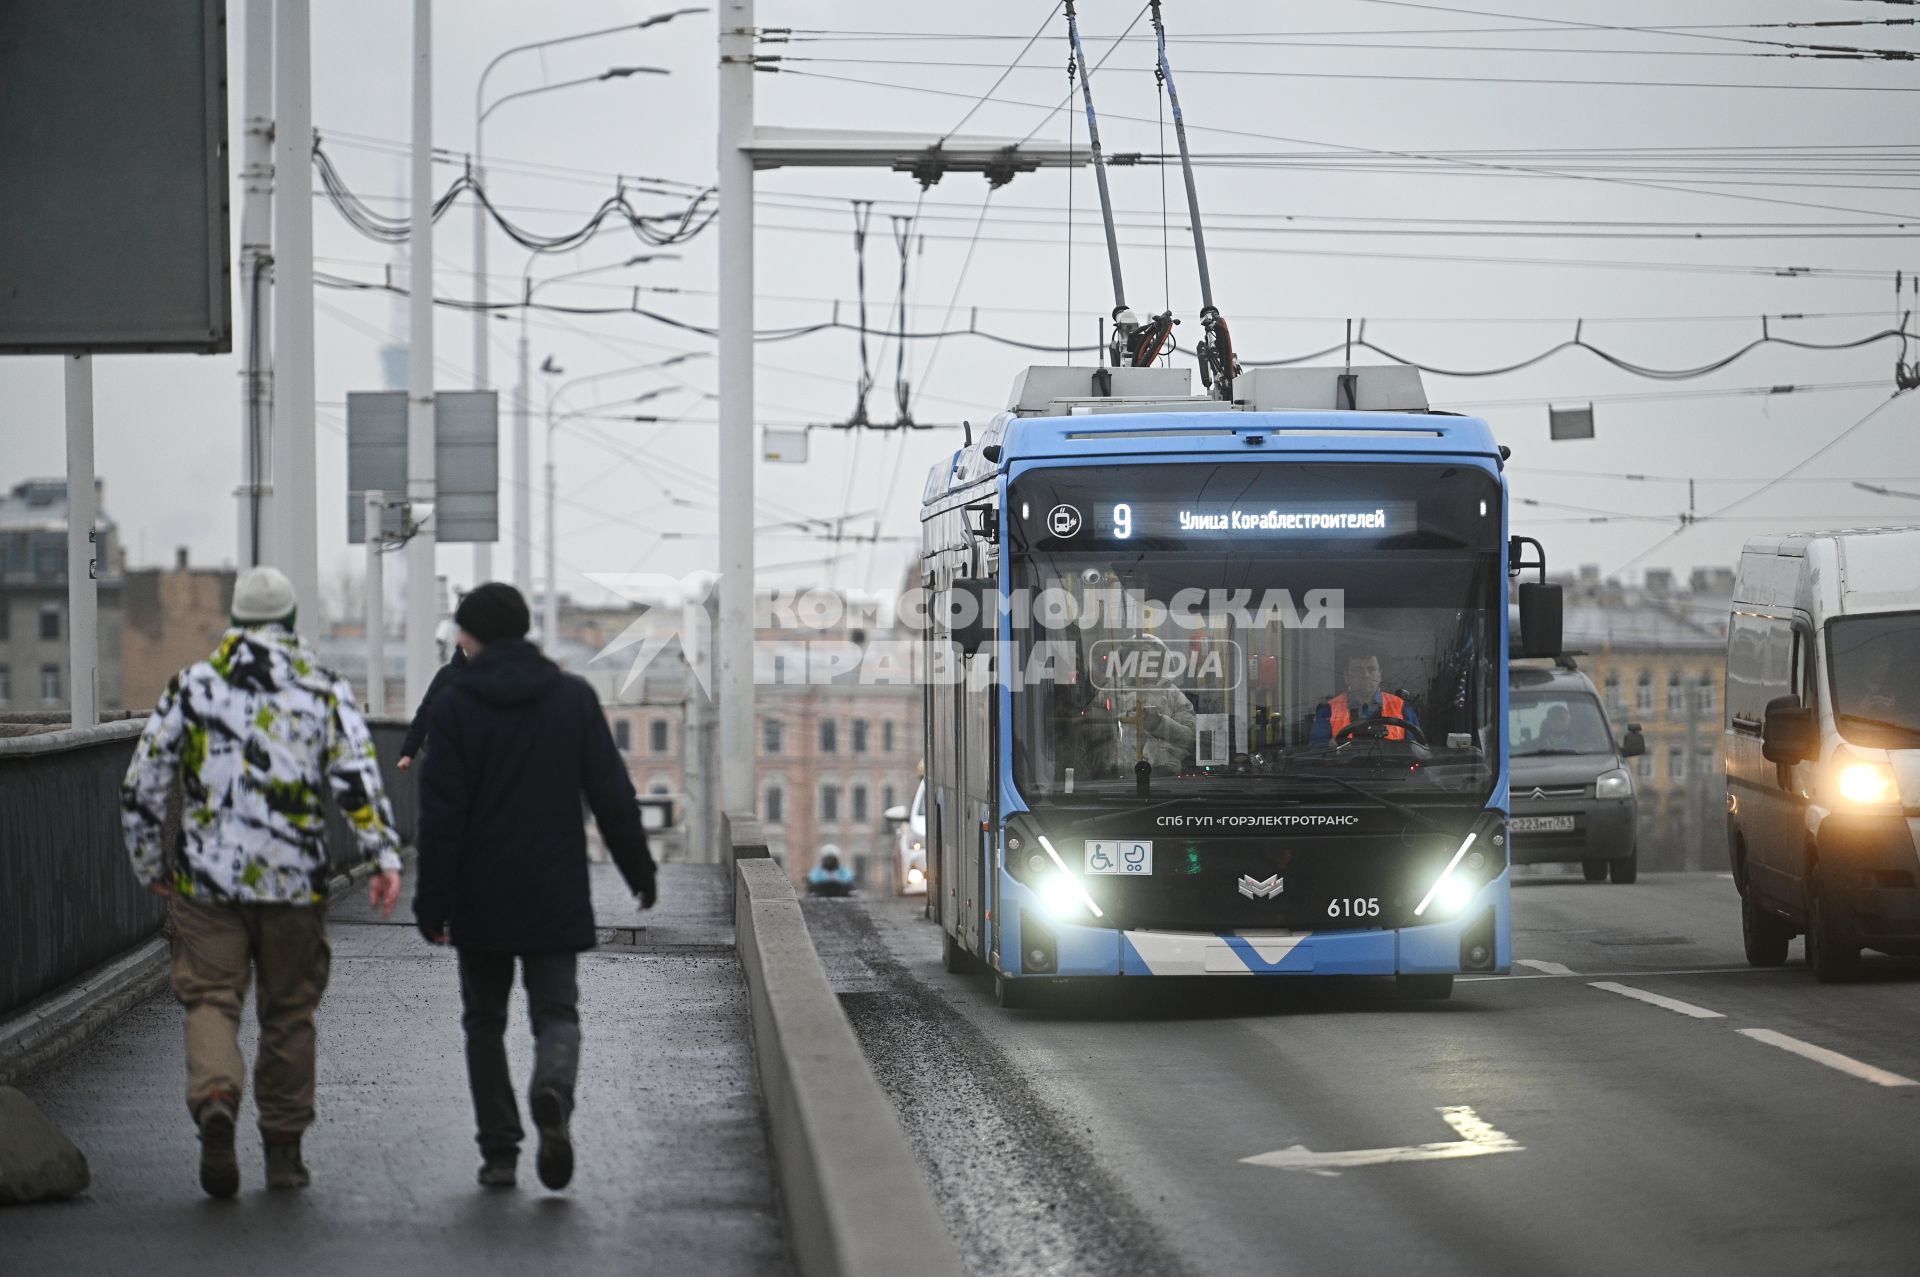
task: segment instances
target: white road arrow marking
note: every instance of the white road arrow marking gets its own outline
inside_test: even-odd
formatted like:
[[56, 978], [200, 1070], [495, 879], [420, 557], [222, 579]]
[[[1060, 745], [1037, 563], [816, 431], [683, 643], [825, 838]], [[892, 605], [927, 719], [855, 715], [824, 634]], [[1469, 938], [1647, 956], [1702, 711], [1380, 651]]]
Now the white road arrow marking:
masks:
[[1550, 961], [1530, 959], [1516, 959], [1514, 965], [1524, 966], [1538, 971], [1548, 976], [1565, 977], [1571, 977], [1577, 974], [1565, 965]]
[[1350, 1168], [1393, 1163], [1449, 1160], [1520, 1151], [1523, 1146], [1479, 1117], [1471, 1106], [1449, 1106], [1436, 1109], [1460, 1136], [1460, 1140], [1408, 1146], [1326, 1152], [1316, 1152], [1300, 1145], [1243, 1159], [1243, 1163], [1285, 1169], [1302, 1170], [1331, 1178]]

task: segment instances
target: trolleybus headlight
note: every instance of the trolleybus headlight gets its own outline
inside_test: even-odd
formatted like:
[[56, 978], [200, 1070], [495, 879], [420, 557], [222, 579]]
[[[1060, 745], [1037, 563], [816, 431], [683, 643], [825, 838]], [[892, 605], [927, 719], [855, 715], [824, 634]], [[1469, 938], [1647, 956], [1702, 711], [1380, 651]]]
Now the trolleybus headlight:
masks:
[[1856, 760], [1844, 763], [1839, 773], [1838, 786], [1841, 796], [1850, 802], [1865, 805], [1893, 803], [1899, 796], [1898, 785], [1890, 766], [1885, 762]]
[[1038, 889], [1043, 903], [1050, 914], [1057, 918], [1067, 919], [1084, 914], [1083, 895], [1077, 883], [1064, 874], [1057, 872], [1042, 879]]
[[1462, 908], [1471, 900], [1474, 890], [1473, 884], [1466, 877], [1455, 874], [1472, 849], [1478, 837], [1477, 832], [1470, 832], [1414, 910], [1414, 917], [1424, 917], [1430, 908], [1437, 904], [1442, 912], [1452, 914]]
[[910, 886], [919, 886], [925, 883], [925, 872], [918, 866], [913, 866], [908, 869], [906, 877]]
[[1625, 768], [1617, 768], [1600, 775], [1596, 782], [1596, 797], [1602, 799], [1621, 799], [1631, 797], [1633, 792], [1630, 773]]

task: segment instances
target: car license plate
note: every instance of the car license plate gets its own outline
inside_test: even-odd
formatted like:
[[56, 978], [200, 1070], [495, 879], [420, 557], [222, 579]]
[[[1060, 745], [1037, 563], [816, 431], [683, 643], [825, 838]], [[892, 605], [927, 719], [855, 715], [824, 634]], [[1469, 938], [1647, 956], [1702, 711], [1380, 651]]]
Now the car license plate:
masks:
[[1085, 872], [1089, 874], [1132, 875], [1152, 875], [1152, 840], [1088, 840], [1085, 845]]
[[1572, 815], [1554, 815], [1552, 816], [1525, 816], [1512, 818], [1509, 823], [1510, 831], [1516, 834], [1538, 833], [1573, 832], [1576, 826], [1576, 818]]

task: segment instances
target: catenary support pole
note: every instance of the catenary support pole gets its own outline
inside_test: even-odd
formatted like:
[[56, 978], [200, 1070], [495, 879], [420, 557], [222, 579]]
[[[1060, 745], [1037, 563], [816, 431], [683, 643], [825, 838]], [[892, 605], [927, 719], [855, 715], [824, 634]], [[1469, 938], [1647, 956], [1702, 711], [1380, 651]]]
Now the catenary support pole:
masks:
[[417, 708], [436, 666], [435, 632], [438, 616], [433, 518], [421, 518], [436, 498], [433, 312], [434, 278], [432, 203], [431, 0], [413, 0], [412, 199], [410, 317], [407, 458], [409, 521], [415, 530], [407, 545], [406, 685], [404, 703], [409, 715]]
[[68, 549], [67, 557], [69, 660], [68, 694], [73, 728], [94, 726], [98, 721], [97, 550], [94, 539], [97, 510], [95, 479], [93, 389], [91, 355], [65, 356], [65, 421], [66, 425]]
[[237, 562], [248, 567], [277, 558], [269, 532], [273, 528], [271, 466], [273, 424], [272, 323], [272, 190], [274, 169], [273, 80], [274, 36], [273, 0], [247, 0], [245, 23], [241, 240], [236, 284], [243, 312], [242, 481], [238, 491]]
[[513, 584], [529, 600], [533, 597], [531, 557], [531, 498], [532, 478], [530, 468], [530, 353], [526, 311], [522, 308], [518, 344], [518, 377], [515, 394], [512, 446], [513, 450], [513, 515], [514, 541]]
[[276, 196], [272, 206], [272, 240], [275, 252], [272, 330], [275, 338], [275, 438], [272, 454], [275, 518], [280, 531], [274, 536], [273, 555], [296, 589], [299, 631], [310, 638], [318, 633], [323, 620], [318, 561], [315, 419], [311, 60], [309, 0], [278, 0], [274, 21], [275, 167]]
[[755, 10], [753, 0], [719, 0], [718, 141], [719, 228], [718, 443], [719, 546], [718, 681], [722, 802], [729, 813], [753, 810], [754, 784], [753, 728], [755, 691], [753, 682], [754, 522], [754, 168], [748, 148], [753, 136], [753, 62]]
[[552, 409], [550, 404], [548, 411], [548, 420], [545, 471], [545, 588], [542, 618], [542, 643], [549, 656], [553, 654], [558, 641], [558, 598], [555, 506], [556, 486], [556, 472], [553, 454], [554, 438]]
[[384, 583], [383, 565], [385, 494], [377, 489], [365, 492], [365, 623], [367, 652], [366, 707], [368, 714], [386, 714]]

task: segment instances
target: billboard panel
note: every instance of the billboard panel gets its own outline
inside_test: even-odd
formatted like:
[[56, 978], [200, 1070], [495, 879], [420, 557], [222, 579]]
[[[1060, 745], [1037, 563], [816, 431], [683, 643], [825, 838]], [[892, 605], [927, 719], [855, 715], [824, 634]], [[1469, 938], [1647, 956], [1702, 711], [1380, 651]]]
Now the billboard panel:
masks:
[[213, 353], [231, 350], [225, 0], [5, 0], [0, 5], [0, 274], [0, 353], [175, 351]]

